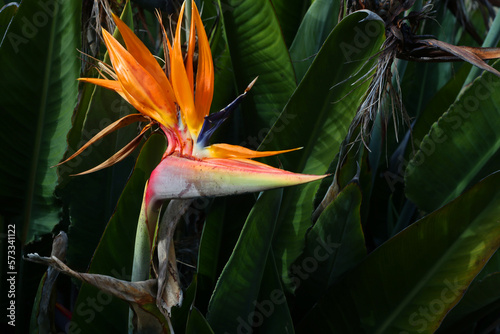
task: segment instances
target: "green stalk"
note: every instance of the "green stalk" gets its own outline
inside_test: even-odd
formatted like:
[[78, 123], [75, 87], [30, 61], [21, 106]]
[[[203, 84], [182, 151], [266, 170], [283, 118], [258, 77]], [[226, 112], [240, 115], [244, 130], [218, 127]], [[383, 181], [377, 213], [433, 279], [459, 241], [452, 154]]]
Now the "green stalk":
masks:
[[[145, 196], [147, 188], [147, 182], [146, 184], [140, 214], [137, 226], [135, 243], [134, 248], [134, 253], [132, 273], [131, 281], [138, 281], [147, 280], [149, 277], [149, 266], [151, 258], [151, 246], [152, 248], [150, 233], [150, 222], [158, 220], [159, 211], [147, 212]], [[147, 221], [149, 217], [150, 221]]]
[[[150, 266], [152, 255], [152, 240], [154, 240], [154, 234], [161, 207], [156, 210], [152, 210], [150, 206], [149, 209], [146, 204], [146, 197], [148, 181], [145, 186], [142, 205], [136, 231], [136, 237], [134, 247], [134, 255], [133, 260], [131, 282], [144, 281], [149, 279]], [[129, 315], [129, 333], [134, 333], [133, 319], [134, 312], [130, 308]]]

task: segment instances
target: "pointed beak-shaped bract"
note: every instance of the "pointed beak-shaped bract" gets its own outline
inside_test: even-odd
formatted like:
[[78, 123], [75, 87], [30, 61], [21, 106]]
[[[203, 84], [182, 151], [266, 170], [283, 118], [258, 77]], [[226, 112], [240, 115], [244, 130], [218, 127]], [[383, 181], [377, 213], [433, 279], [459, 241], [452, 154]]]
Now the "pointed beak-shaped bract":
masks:
[[222, 196], [240, 194], [296, 185], [322, 179], [326, 175], [312, 175], [293, 173], [256, 162], [240, 159], [211, 159], [197, 160], [171, 155], [161, 161], [152, 173], [150, 179], [145, 200], [154, 206], [166, 199], [181, 199], [208, 196]]

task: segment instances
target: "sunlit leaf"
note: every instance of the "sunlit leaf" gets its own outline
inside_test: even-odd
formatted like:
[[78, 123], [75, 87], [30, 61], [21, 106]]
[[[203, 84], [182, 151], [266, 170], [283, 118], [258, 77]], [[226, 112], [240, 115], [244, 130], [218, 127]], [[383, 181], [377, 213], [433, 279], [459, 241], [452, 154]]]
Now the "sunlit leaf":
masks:
[[433, 333], [451, 308], [461, 299], [470, 283], [500, 245], [500, 172], [490, 176], [447, 205], [422, 219], [401, 232], [374, 251], [363, 261], [337, 284], [329, 290], [317, 305], [313, 307], [300, 326], [300, 332], [307, 332], [311, 326], [319, 330], [335, 330], [345, 333], [393, 333], [408, 332]]
[[[456, 197], [469, 186], [470, 182], [475, 178], [485, 164], [493, 157], [500, 147], [500, 134], [497, 130], [500, 125], [500, 96], [494, 92], [499, 87], [500, 81], [491, 74], [486, 73], [474, 82], [432, 127], [429, 132], [423, 139], [418, 150], [406, 169], [406, 195], [423, 210], [432, 211]], [[495, 63], [495, 67], [500, 67], [499, 63]]]
[[[243, 92], [249, 83], [257, 77], [259, 78], [243, 106], [243, 117], [246, 127], [242, 130], [244, 137], [239, 140], [245, 140], [250, 148], [255, 148], [264, 137], [295, 89], [296, 85], [291, 61], [283, 39], [278, 20], [274, 12], [270, 0], [221, 0], [225, 31], [232, 63], [239, 92]], [[246, 136], [256, 137], [256, 143], [249, 143], [250, 139]]]

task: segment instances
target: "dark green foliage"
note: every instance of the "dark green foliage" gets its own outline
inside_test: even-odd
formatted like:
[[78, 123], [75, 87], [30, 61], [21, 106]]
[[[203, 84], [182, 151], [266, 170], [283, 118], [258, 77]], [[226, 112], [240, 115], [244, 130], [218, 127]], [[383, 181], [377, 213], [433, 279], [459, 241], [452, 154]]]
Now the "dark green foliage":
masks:
[[[351, 123], [366, 95], [386, 35], [383, 21], [369, 12], [356, 12], [337, 23], [339, 1], [221, 0], [198, 3], [210, 39], [215, 67], [215, 92], [211, 113], [225, 107], [258, 75], [258, 81], [214, 139], [218, 142], [227, 142], [261, 150], [303, 148], [265, 162], [295, 172], [332, 175], [320, 182], [255, 194], [195, 201], [176, 231], [175, 239], [185, 303], [172, 310], [172, 327], [176, 333], [484, 333], [498, 325], [500, 306], [500, 173], [500, 79], [491, 74], [480, 74], [465, 63], [418, 63], [396, 60], [392, 69], [392, 83], [402, 100], [402, 106], [381, 95], [380, 112], [370, 123], [371, 135], [361, 141]], [[137, 134], [137, 127], [129, 126], [103, 139], [70, 164], [50, 169], [110, 122], [135, 111], [117, 93], [85, 84], [79, 87], [76, 78], [97, 73], [80, 73], [81, 2], [77, 1], [23, 1], [19, 7], [8, 5], [0, 12], [0, 72], [0, 108], [4, 117], [1, 132], [0, 222], [5, 234], [7, 224], [17, 224], [17, 257], [28, 251], [49, 255], [51, 232], [63, 229], [69, 234], [68, 264], [75, 269], [130, 280], [136, 229], [145, 183], [163, 155], [166, 143], [161, 134], [151, 133], [138, 151], [119, 164], [90, 175], [71, 177], [107, 159]], [[90, 286], [59, 278], [58, 303], [71, 311], [70, 333], [127, 333], [130, 312], [125, 302], [107, 296]], [[18, 259], [18, 292], [20, 329], [27, 333], [29, 309], [34, 302], [30, 332], [38, 333], [36, 319], [40, 295], [34, 295], [45, 268]], [[474, 39], [464, 30], [444, 2], [435, 2], [436, 22], [428, 20], [416, 32], [430, 34], [447, 43], [476, 46]], [[163, 57], [154, 15], [130, 3], [114, 2], [112, 9], [139, 32], [140, 38]], [[488, 35], [478, 8], [467, 15], [483, 39]], [[412, 131], [401, 120], [403, 108], [411, 118]], [[486, 37], [489, 44], [498, 42], [498, 28]], [[47, 14], [46, 4], [55, 9], [52, 16]], [[416, 1], [413, 10], [421, 9], [423, 1]], [[41, 25], [41, 13], [46, 13], [47, 22]], [[1, 285], [7, 271], [2, 266]]]

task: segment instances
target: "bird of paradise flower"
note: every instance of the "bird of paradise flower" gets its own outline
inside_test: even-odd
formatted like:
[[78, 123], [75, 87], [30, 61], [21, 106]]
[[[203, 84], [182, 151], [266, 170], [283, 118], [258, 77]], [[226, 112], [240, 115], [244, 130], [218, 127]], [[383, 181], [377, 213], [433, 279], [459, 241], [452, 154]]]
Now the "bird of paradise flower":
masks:
[[[214, 89], [214, 68], [209, 42], [196, 4], [191, 0], [191, 16], [187, 52], [183, 54], [181, 46], [181, 29], [186, 3], [182, 4], [173, 42], [169, 41], [164, 29], [164, 47], [168, 52], [164, 71], [153, 55], [125, 23], [113, 14], [114, 20], [125, 43], [126, 49], [109, 33], [103, 29], [103, 38], [109, 54], [112, 66], [99, 62], [104, 78], [82, 78], [78, 80], [113, 90], [140, 112], [122, 117], [101, 131], [61, 164], [75, 157], [97, 140], [118, 129], [135, 122], [147, 122], [136, 138], [103, 163], [78, 175], [94, 172], [109, 166], [123, 159], [135, 149], [151, 127], [157, 124], [167, 138], [168, 145], [159, 164], [153, 171], [146, 186], [142, 210], [139, 220], [134, 259], [133, 280], [147, 279], [158, 219], [163, 202], [168, 199], [188, 199], [203, 196], [221, 196], [251, 192], [301, 184], [321, 179], [326, 175], [310, 175], [294, 173], [276, 168], [250, 159], [270, 156], [288, 152], [296, 149], [277, 151], [255, 151], [237, 145], [208, 143], [212, 134], [227, 118], [236, 105], [252, 87], [256, 80], [252, 81], [243, 94], [221, 111], [209, 115]], [[166, 262], [176, 263], [171, 236], [177, 222], [168, 222], [163, 242], [158, 242], [158, 253], [162, 253], [164, 261], [160, 261], [160, 272], [166, 272]], [[168, 310], [171, 303], [161, 303], [166, 277], [159, 274], [157, 304]], [[194, 57], [196, 46], [198, 55], [196, 72], [194, 68]], [[185, 203], [177, 208], [185, 207]], [[163, 233], [160, 228], [158, 235]]]
[[[61, 164], [75, 157], [90, 145], [113, 131], [137, 121], [148, 122], [137, 137], [113, 156], [101, 164], [80, 174], [90, 173], [109, 166], [123, 159], [137, 147], [149, 128], [157, 123], [167, 138], [168, 146], [160, 163], [150, 177], [148, 189], [148, 201], [159, 201], [166, 198], [191, 198], [201, 196], [220, 196], [250, 192], [300, 184], [320, 179], [325, 176], [298, 174], [275, 168], [250, 159], [270, 156], [295, 150], [271, 151], [255, 151], [240, 146], [227, 144], [216, 144], [208, 145], [208, 140], [214, 132], [228, 117], [235, 105], [247, 92], [256, 80], [250, 84], [246, 91], [227, 107], [219, 112], [209, 115], [214, 89], [214, 67], [209, 42], [198, 11], [193, 1], [187, 53], [185, 62], [181, 46], [181, 24], [184, 14], [185, 2], [182, 6], [173, 42], [164, 39], [168, 52], [166, 67], [171, 71], [168, 76], [156, 59], [128, 26], [115, 15], [113, 17], [127, 47], [126, 49], [109, 33], [103, 29], [104, 42], [108, 50], [112, 66], [100, 62], [100, 66], [110, 78], [82, 78], [78, 80], [101, 86], [115, 91], [140, 112], [127, 115], [104, 129]], [[197, 44], [198, 62], [195, 76], [193, 57]]]

